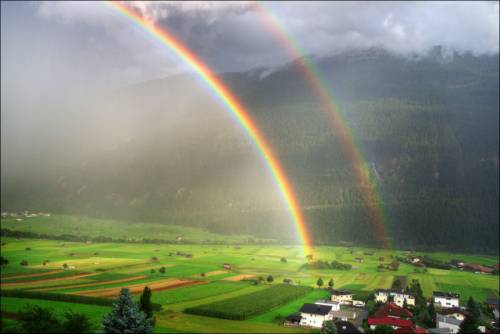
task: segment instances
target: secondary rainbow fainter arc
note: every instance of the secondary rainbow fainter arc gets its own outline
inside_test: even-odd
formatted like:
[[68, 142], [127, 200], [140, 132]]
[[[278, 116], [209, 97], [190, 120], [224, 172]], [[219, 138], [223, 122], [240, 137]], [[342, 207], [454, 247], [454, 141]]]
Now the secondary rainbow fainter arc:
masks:
[[313, 254], [312, 242], [308, 232], [307, 227], [293, 188], [270, 145], [249, 114], [243, 106], [229, 89], [196, 55], [173, 36], [164, 29], [157, 26], [152, 22], [143, 17], [131, 8], [122, 3], [114, 1], [105, 2], [112, 8], [141, 27], [147, 32], [176, 54], [179, 58], [192, 68], [197, 75], [204, 81], [217, 98], [219, 98], [231, 113], [234, 118], [249, 137], [257, 149], [271, 173], [274, 181], [279, 190], [288, 209], [290, 217], [296, 228], [298, 235], [303, 246], [303, 251], [305, 256]]
[[344, 155], [349, 158], [353, 166], [357, 180], [362, 185], [364, 199], [369, 209], [371, 221], [375, 230], [377, 240], [380, 245], [385, 248], [390, 248], [388, 235], [386, 226], [388, 221], [385, 217], [380, 197], [376, 190], [376, 185], [370, 177], [366, 162], [361, 153], [360, 146], [356, 141], [345, 119], [330, 93], [327, 85], [320, 72], [312, 62], [307, 58], [297, 42], [292, 35], [286, 29], [267, 4], [261, 1], [257, 1], [254, 7], [259, 14], [259, 16], [268, 29], [279, 42], [287, 51], [292, 58], [297, 59], [296, 64], [306, 79], [312, 91], [319, 99], [321, 103], [326, 109], [326, 113], [337, 138], [339, 138]]

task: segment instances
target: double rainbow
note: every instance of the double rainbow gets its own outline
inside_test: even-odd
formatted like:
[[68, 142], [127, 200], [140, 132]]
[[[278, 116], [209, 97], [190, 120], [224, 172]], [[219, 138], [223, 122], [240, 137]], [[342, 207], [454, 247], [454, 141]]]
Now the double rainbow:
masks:
[[298, 203], [293, 188], [275, 155], [270, 145], [249, 114], [244, 107], [227, 87], [198, 57], [179, 41], [174, 38], [170, 33], [156, 25], [142, 16], [131, 8], [119, 2], [109, 1], [108, 4], [113, 8], [135, 23], [173, 52], [185, 63], [190, 66], [199, 77], [204, 81], [217, 98], [219, 98], [226, 107], [254, 144], [263, 160], [270, 171], [288, 209], [289, 214], [296, 227], [299, 237], [302, 242], [303, 246], [304, 255], [312, 255], [312, 244]]
[[385, 248], [389, 248], [389, 240], [385, 226], [387, 223], [383, 210], [380, 197], [376, 190], [376, 185], [370, 176], [369, 169], [363, 157], [359, 148], [361, 147], [356, 141], [349, 127], [347, 122], [329, 92], [328, 85], [315, 65], [307, 58], [297, 42], [273, 13], [267, 4], [259, 1], [254, 5], [261, 19], [266, 25], [268, 29], [286, 50], [292, 58], [297, 60], [296, 63], [306, 79], [313, 92], [319, 99], [329, 119], [336, 136], [340, 140], [344, 155], [349, 157], [354, 169], [356, 177], [362, 187], [363, 191], [364, 200], [369, 209], [370, 218], [375, 230], [377, 240], [380, 245]]

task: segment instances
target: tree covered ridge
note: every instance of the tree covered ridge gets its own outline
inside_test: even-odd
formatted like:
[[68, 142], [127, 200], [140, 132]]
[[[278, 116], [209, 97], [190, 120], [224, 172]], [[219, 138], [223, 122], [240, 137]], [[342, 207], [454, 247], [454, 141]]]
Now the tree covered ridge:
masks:
[[[352, 132], [378, 196], [377, 207], [381, 208], [391, 244], [399, 247], [445, 249], [490, 252], [498, 252], [498, 146], [499, 100], [498, 54], [490, 56], [455, 55], [452, 59], [443, 59], [438, 52], [419, 59], [400, 58], [384, 52], [365, 51], [342, 54], [319, 60], [318, 65], [341, 114]], [[149, 129], [138, 136], [144, 146], [133, 142], [124, 144], [115, 151], [108, 152], [83, 167], [77, 164], [35, 182], [8, 180], [2, 183], [2, 209], [38, 209], [137, 220], [160, 221], [207, 227], [213, 231], [225, 233], [247, 233], [290, 240], [286, 212], [272, 209], [263, 198], [264, 191], [243, 195], [238, 191], [250, 185], [241, 180], [241, 170], [262, 170], [254, 161], [255, 152], [241, 133], [220, 129], [205, 141], [178, 138], [179, 150], [164, 153], [162, 132]], [[354, 174], [351, 161], [346, 157], [327, 116], [331, 108], [320, 104], [297, 68], [289, 64], [264, 77], [254, 72], [222, 74], [222, 78], [240, 98], [250, 111], [276, 151], [295, 189], [314, 242], [320, 244], [347, 242], [377, 245], [370, 213], [363, 194], [370, 185], [360, 183]], [[181, 77], [150, 82], [130, 88], [125, 94], [132, 95], [148, 91], [148, 106], [154, 109], [170, 108], [175, 112], [184, 102], [168, 91], [185, 83]], [[122, 156], [135, 157], [134, 163], [124, 160]], [[57, 183], [63, 173], [65, 188]]]

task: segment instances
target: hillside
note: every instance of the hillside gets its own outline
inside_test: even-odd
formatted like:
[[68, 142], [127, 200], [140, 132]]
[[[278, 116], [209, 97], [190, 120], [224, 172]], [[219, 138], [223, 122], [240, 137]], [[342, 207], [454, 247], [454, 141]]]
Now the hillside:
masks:
[[[2, 151], [2, 211], [36, 210], [204, 227], [214, 232], [250, 234], [289, 241], [295, 239], [278, 195], [256, 152], [216, 101], [191, 78], [179, 76], [136, 85], [83, 106], [87, 117], [73, 119], [64, 126], [41, 123], [38, 133], [12, 133], [8, 138], [17, 145]], [[498, 55], [477, 57], [467, 54], [445, 59], [438, 48], [424, 58], [400, 58], [380, 50], [351, 52], [317, 60], [336, 102], [348, 123], [377, 184], [392, 245], [405, 248], [427, 248], [496, 253], [498, 249], [499, 60]], [[371, 245], [375, 242], [367, 210], [361, 195], [362, 187], [354, 177], [350, 161], [345, 157], [334, 132], [326, 120], [325, 106], [319, 105], [297, 68], [290, 64], [276, 69], [222, 74], [222, 78], [244, 102], [277, 152], [296, 190], [315, 242], [327, 244], [345, 241]]]

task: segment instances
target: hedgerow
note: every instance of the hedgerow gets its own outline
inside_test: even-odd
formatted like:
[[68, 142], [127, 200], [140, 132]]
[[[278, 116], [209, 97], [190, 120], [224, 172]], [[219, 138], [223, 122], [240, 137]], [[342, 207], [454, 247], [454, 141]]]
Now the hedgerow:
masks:
[[[116, 300], [112, 299], [95, 297], [65, 294], [53, 293], [38, 291], [32, 291], [13, 289], [11, 290], [0, 290], [0, 295], [3, 297], [11, 297], [31, 299], [49, 300], [54, 301], [68, 302], [82, 304], [87, 304], [103, 306], [112, 306]], [[157, 311], [161, 310], [161, 304], [153, 303], [153, 310]]]

